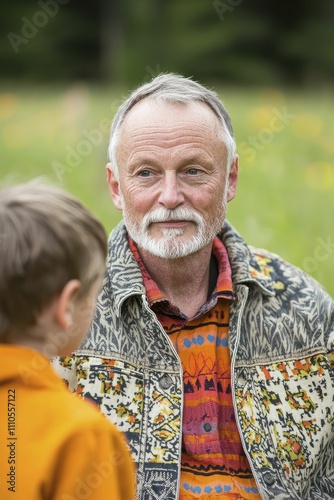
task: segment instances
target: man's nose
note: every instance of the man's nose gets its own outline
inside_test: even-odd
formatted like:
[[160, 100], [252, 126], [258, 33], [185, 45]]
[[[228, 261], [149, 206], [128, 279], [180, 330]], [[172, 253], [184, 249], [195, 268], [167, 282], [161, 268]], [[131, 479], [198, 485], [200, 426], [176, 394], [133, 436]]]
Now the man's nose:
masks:
[[166, 172], [164, 179], [161, 185], [161, 191], [159, 197], [159, 203], [163, 205], [169, 209], [173, 209], [180, 205], [184, 202], [184, 196], [180, 182], [177, 178], [176, 174], [172, 172]]

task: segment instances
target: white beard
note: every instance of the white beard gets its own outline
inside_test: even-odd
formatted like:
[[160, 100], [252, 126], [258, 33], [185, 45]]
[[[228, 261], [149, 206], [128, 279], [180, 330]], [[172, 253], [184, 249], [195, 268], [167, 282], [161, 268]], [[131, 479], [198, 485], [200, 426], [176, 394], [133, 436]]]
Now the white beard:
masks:
[[[226, 211], [226, 203], [225, 199], [217, 210], [214, 219], [211, 223], [206, 223], [204, 219], [199, 213], [194, 210], [183, 208], [178, 208], [171, 210], [161, 207], [153, 211], [146, 214], [140, 224], [135, 218], [130, 216], [127, 210], [123, 196], [123, 216], [126, 227], [130, 236], [137, 244], [141, 248], [156, 256], [166, 259], [175, 259], [184, 257], [196, 252], [210, 244], [223, 225]], [[157, 238], [149, 235], [148, 230], [151, 223], [157, 222], [176, 221], [174, 220], [190, 221], [194, 223], [196, 227], [196, 234], [185, 240], [182, 239], [185, 229], [183, 228], [161, 228], [162, 238]]]

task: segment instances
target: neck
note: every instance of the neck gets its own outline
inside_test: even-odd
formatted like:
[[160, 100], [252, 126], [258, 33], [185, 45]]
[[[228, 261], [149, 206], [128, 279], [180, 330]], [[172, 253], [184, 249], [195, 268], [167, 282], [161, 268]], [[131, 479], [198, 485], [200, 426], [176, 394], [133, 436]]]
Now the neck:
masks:
[[185, 314], [189, 317], [192, 317], [207, 299], [209, 284], [210, 262], [212, 248], [211, 244], [195, 253], [179, 259], [164, 259], [153, 255], [141, 249], [140, 250], [141, 257], [149, 273], [165, 296]]
[[16, 345], [21, 347], [25, 347], [37, 351], [45, 357], [50, 359], [54, 356], [59, 355], [59, 349], [55, 342], [56, 338], [51, 339], [46, 331], [35, 326], [21, 331], [16, 331], [16, 330], [8, 332], [5, 339], [3, 343]]

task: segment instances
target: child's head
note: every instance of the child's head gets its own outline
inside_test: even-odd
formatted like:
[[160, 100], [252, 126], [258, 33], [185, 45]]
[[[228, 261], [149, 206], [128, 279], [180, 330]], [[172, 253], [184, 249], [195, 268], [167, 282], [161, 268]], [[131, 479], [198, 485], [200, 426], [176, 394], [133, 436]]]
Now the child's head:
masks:
[[73, 304], [83, 303], [92, 291], [97, 291], [104, 270], [107, 247], [106, 233], [100, 222], [77, 200], [70, 195], [55, 187], [37, 182], [31, 182], [24, 184], [0, 189], [0, 342], [6, 342], [31, 332], [38, 336], [43, 335], [43, 327], [55, 331], [55, 326], [50, 324], [53, 320], [61, 330], [66, 330], [73, 320], [80, 320]]

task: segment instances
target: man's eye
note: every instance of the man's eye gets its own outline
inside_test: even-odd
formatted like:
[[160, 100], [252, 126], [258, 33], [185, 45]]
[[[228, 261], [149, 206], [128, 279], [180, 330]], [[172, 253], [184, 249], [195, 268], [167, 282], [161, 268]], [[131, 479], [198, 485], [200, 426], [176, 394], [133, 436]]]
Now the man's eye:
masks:
[[193, 176], [194, 175], [198, 175], [199, 171], [199, 169], [195, 168], [191, 168], [189, 169], [188, 170], [188, 174]]
[[138, 175], [138, 176], [143, 177], [149, 177], [151, 174], [152, 173], [148, 170], [143, 170], [139, 172]]

